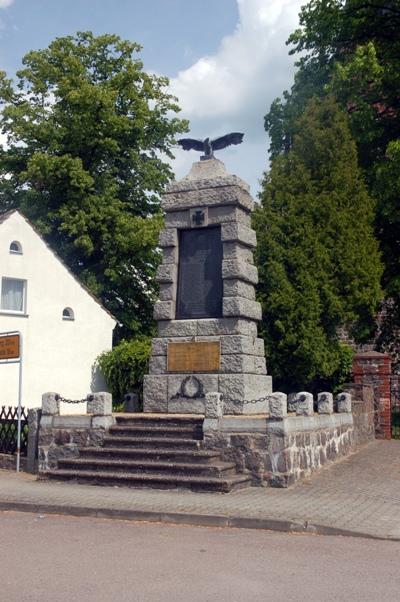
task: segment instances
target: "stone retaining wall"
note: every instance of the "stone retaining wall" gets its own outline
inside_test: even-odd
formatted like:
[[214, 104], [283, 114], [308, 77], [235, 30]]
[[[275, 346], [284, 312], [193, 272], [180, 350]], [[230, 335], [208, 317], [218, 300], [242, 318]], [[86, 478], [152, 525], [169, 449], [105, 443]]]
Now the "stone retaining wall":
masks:
[[205, 430], [205, 443], [208, 448], [221, 451], [225, 460], [235, 461], [239, 471], [249, 474], [254, 478], [254, 484], [264, 486], [286, 487], [317, 470], [327, 463], [346, 455], [356, 448], [352, 413], [306, 416], [289, 415], [282, 420], [272, 420], [265, 417], [233, 417], [225, 416], [221, 418], [218, 430]]
[[39, 473], [57, 468], [57, 459], [71, 457], [79, 457], [79, 448], [86, 447], [97, 447], [101, 446], [108, 429], [114, 422], [111, 412], [112, 401], [110, 393], [99, 393], [88, 396], [88, 414], [82, 415], [60, 415], [59, 410], [60, 403], [56, 393], [47, 393], [43, 395], [42, 406], [42, 415], [40, 423], [38, 447], [39, 465]]

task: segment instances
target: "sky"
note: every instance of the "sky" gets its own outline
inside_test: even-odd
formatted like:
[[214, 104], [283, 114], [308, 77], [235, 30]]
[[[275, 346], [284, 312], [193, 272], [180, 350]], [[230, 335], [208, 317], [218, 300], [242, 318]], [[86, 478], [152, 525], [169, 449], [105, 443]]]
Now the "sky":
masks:
[[[262, 175], [268, 165], [268, 140], [263, 126], [264, 116], [273, 100], [293, 84], [294, 58], [289, 56], [285, 41], [298, 24], [298, 13], [305, 0], [0, 0], [0, 67], [12, 77], [21, 65], [21, 59], [28, 50], [44, 48], [56, 37], [73, 34], [78, 31], [91, 30], [96, 34], [115, 33], [126, 39], [140, 43], [143, 48], [141, 54], [145, 70], [168, 76], [171, 90], [178, 98], [182, 116], [190, 120], [190, 136], [195, 138], [216, 137], [232, 131], [239, 131], [245, 134], [243, 143], [219, 152], [217, 156], [226, 164], [228, 170], [250, 183], [252, 192], [256, 195]], [[178, 179], [186, 175], [192, 163], [198, 159], [198, 152], [176, 149], [173, 169]]]

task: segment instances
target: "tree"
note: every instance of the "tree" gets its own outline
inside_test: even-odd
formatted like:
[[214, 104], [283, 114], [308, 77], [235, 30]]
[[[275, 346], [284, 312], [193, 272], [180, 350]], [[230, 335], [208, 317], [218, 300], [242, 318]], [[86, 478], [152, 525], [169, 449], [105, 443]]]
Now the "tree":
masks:
[[259, 297], [263, 307], [263, 334], [266, 341], [268, 361], [277, 387], [290, 390], [307, 386], [312, 388], [336, 384], [350, 355], [338, 339], [338, 328], [347, 327], [359, 342], [369, 337], [374, 324], [373, 318], [381, 295], [380, 285], [381, 267], [377, 243], [373, 233], [374, 203], [368, 194], [358, 165], [356, 148], [351, 136], [346, 115], [338, 107], [333, 98], [311, 100], [296, 124], [296, 133], [290, 150], [272, 161], [271, 169], [264, 180], [260, 207], [255, 211], [254, 223], [258, 238], [257, 260], [260, 274]]
[[141, 47], [114, 35], [95, 36], [88, 31], [76, 35], [55, 39], [47, 49], [29, 52], [23, 59], [23, 68], [17, 72], [17, 86], [2, 73], [0, 79], [1, 131], [7, 135], [8, 146], [0, 152], [0, 210], [18, 207], [30, 218], [46, 239], [72, 270], [122, 323], [124, 335], [151, 329], [154, 288], [154, 273], [158, 259], [156, 248], [158, 231], [160, 227], [159, 196], [172, 176], [170, 167], [163, 157], [170, 157], [175, 135], [188, 129], [186, 122], [173, 116], [179, 111], [175, 98], [166, 92], [167, 78], [146, 74], [140, 60], [135, 56]]
[[317, 96], [321, 98], [333, 93], [348, 115], [351, 132], [357, 145], [358, 157], [370, 194], [376, 199], [375, 220], [375, 231], [381, 246], [385, 268], [382, 282], [388, 302], [385, 316], [388, 321], [383, 330], [388, 336], [379, 338], [380, 345], [393, 353], [395, 347], [400, 358], [400, 288], [398, 284], [400, 277], [398, 257], [400, 245], [399, 225], [399, 192], [393, 176], [396, 160], [393, 153], [400, 137], [400, 0], [375, 0], [369, 3], [362, 0], [310, 0], [300, 11], [300, 28], [289, 37], [288, 44], [292, 45], [291, 54], [298, 54], [297, 71], [291, 92], [283, 92], [283, 99], [276, 99], [265, 118], [265, 127], [271, 138], [270, 154], [275, 157], [290, 150], [296, 131], [298, 120], [310, 98]]

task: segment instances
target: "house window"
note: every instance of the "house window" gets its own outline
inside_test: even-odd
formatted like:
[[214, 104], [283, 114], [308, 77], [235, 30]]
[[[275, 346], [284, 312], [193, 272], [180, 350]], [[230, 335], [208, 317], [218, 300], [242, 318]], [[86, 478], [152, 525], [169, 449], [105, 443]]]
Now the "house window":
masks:
[[17, 241], [13, 241], [10, 245], [9, 249], [10, 253], [18, 254], [22, 254], [22, 245]]
[[64, 321], [65, 320], [74, 320], [74, 313], [72, 309], [68, 307], [64, 308], [62, 315]]
[[26, 298], [26, 281], [12, 278], [2, 278], [1, 285], [1, 302], [0, 309], [4, 311], [18, 312], [22, 313], [25, 312]]

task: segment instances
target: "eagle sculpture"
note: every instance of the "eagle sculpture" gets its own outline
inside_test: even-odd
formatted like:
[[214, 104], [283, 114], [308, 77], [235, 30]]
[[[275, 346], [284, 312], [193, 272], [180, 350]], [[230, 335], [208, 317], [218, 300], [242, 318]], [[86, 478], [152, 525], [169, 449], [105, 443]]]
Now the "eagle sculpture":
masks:
[[242, 142], [244, 134], [237, 132], [233, 132], [217, 138], [213, 140], [207, 137], [206, 139], [202, 140], [187, 138], [181, 139], [176, 142], [185, 150], [191, 150], [191, 149], [205, 153], [201, 158], [202, 160], [211, 158], [214, 156], [213, 151], [222, 149], [234, 144], [239, 144]]

